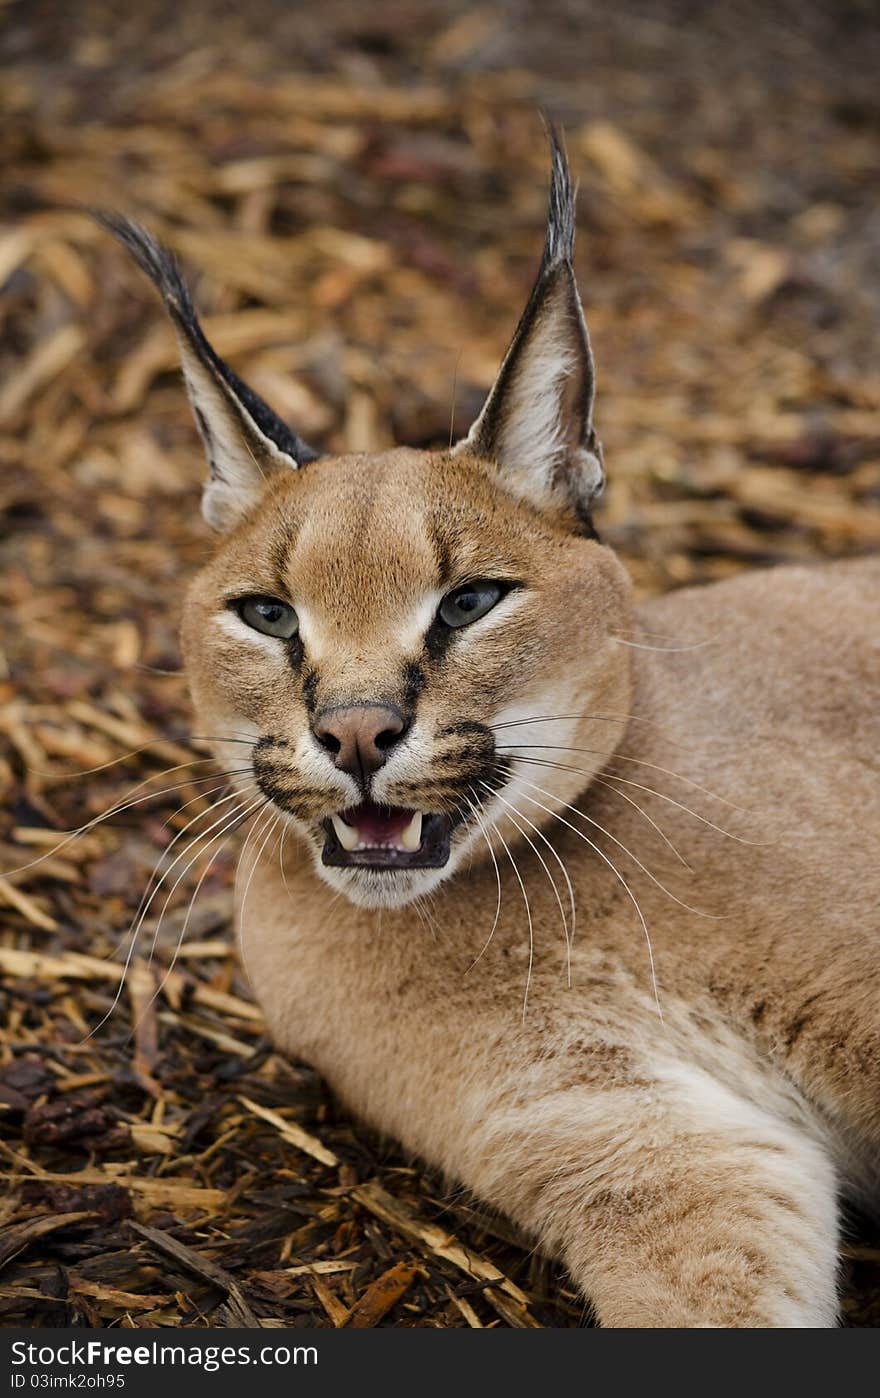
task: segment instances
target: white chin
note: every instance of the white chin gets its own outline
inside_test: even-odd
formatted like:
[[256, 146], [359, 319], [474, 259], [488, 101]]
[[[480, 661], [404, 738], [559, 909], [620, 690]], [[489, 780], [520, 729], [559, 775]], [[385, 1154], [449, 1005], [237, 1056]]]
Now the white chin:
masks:
[[402, 907], [432, 891], [451, 873], [453, 861], [452, 857], [443, 868], [407, 870], [381, 870], [329, 867], [317, 862], [318, 872], [325, 882], [336, 891], [344, 895], [352, 904], [366, 908]]

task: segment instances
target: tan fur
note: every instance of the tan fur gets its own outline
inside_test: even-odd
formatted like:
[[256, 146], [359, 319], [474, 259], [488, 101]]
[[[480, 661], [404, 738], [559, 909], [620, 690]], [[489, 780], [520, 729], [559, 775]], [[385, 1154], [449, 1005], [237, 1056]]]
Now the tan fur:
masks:
[[[574, 195], [561, 142], [551, 130], [552, 174], [547, 236], [537, 280], [496, 382], [471, 433], [452, 450], [318, 459], [208, 348], [175, 263], [142, 229], [105, 219], [162, 291], [184, 349], [184, 369], [211, 464], [205, 515], [228, 532], [188, 593], [182, 636], [199, 726], [241, 788], [217, 837], [250, 812], [236, 903], [242, 959], [279, 1045], [316, 1065], [351, 1109], [509, 1215], [565, 1262], [604, 1326], [821, 1326], [835, 1323], [838, 1194], [877, 1202], [880, 1131], [880, 780], [880, 642], [876, 615], [880, 561], [760, 573], [633, 607], [623, 565], [592, 534], [591, 508], [603, 481], [601, 448], [592, 423], [594, 366], [573, 272]], [[365, 801], [457, 819], [445, 867], [325, 866], [323, 824]], [[399, 739], [363, 787], [320, 741], [322, 718], [360, 705], [399, 717]], [[451, 589], [483, 578], [513, 586], [472, 624], [444, 631], [437, 609]], [[299, 636], [264, 635], [241, 618], [242, 599], [256, 593], [298, 614]]]
[[[878, 716], [877, 563], [763, 573], [654, 601], [633, 616], [622, 568], [610, 551], [503, 491], [492, 465], [466, 457], [398, 451], [379, 458], [320, 461], [274, 481], [259, 510], [226, 540], [192, 587], [184, 621], [185, 652], [200, 721], [213, 734], [246, 730], [286, 736], [285, 781], [322, 788], [279, 855], [263, 821], [245, 853], [239, 925], [244, 963], [280, 1045], [317, 1065], [352, 1110], [461, 1181], [565, 1259], [604, 1325], [829, 1325], [835, 1318], [836, 1194], [840, 1186], [873, 1190], [880, 1121], [880, 975], [877, 958]], [[431, 779], [437, 724], [510, 712], [584, 715], [576, 722], [500, 730], [498, 737], [596, 750], [592, 753], [519, 751], [560, 760], [586, 774], [518, 764], [519, 781], [501, 794], [550, 838], [572, 881], [578, 911], [569, 985], [560, 910], [545, 873], [498, 800], [488, 805], [525, 881], [534, 931], [534, 964], [524, 1013], [529, 947], [524, 901], [499, 840], [492, 836], [504, 886], [499, 923], [479, 960], [498, 905], [495, 872], [478, 831], [463, 836], [453, 877], [411, 873], [408, 897], [437, 882], [423, 922], [411, 907], [356, 907], [333, 899], [353, 871], [319, 869], [316, 818], [348, 803], [347, 778], [315, 751], [301, 773], [296, 755], [310, 745], [298, 678], [261, 635], [234, 646], [215, 622], [225, 595], [279, 590], [306, 613], [319, 654], [322, 700], [396, 694], [409, 650], [395, 643], [419, 599], [440, 589], [433, 539], [440, 528], [453, 540], [450, 574], [487, 576], [508, 569], [528, 582], [506, 613], [490, 613], [421, 700], [411, 746], [381, 772], [381, 799], [413, 804], [409, 783]], [[644, 933], [628, 892], [595, 850], [529, 800], [530, 796], [565, 815], [621, 872], [644, 913], [654, 951], [656, 995]], [[692, 867], [689, 874], [622, 792], [643, 806]], [[623, 846], [691, 909], [674, 902], [631, 861]], [[734, 804], [729, 806], [661, 769], [682, 774]], [[544, 856], [566, 901], [559, 869], [545, 847]], [[677, 806], [613, 778], [655, 788]], [[689, 806], [739, 841], [683, 810]], [[551, 797], [578, 804], [582, 820]]]

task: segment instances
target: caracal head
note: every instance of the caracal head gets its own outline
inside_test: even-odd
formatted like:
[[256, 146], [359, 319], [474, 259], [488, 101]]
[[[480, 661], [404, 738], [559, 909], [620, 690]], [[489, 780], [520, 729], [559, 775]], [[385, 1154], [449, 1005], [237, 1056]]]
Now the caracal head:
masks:
[[593, 363], [573, 270], [574, 199], [563, 149], [551, 131], [553, 166], [546, 244], [536, 283], [493, 388], [467, 437], [449, 451], [394, 450], [374, 455], [322, 456], [306, 445], [220, 360], [205, 339], [174, 260], [139, 228], [121, 219], [103, 218], [159, 286], [178, 333], [187, 385], [211, 466], [202, 510], [221, 535], [216, 552], [189, 587], [181, 635], [198, 724], [242, 795], [231, 811], [262, 811], [266, 842], [286, 825], [301, 840], [325, 882], [362, 906], [399, 906], [428, 892], [458, 869], [466, 855], [496, 858], [549, 820], [605, 763], [624, 730], [630, 697], [626, 649], [615, 639], [628, 614], [628, 584], [620, 563], [596, 538], [590, 511], [603, 482], [601, 450], [593, 428]]

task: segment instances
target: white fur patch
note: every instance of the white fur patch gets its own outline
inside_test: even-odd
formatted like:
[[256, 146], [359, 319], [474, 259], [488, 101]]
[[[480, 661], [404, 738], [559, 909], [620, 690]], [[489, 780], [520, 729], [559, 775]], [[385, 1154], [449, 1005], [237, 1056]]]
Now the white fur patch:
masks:
[[424, 596], [406, 617], [402, 618], [393, 633], [395, 642], [402, 652], [415, 652], [421, 649], [426, 634], [432, 624], [443, 595], [437, 591], [432, 591]]
[[296, 608], [299, 626], [299, 634], [304, 647], [309, 656], [312, 663], [317, 664], [326, 656], [332, 645], [331, 639], [322, 632], [311, 609], [306, 605], [300, 603]]
[[528, 588], [519, 587], [511, 590], [493, 607], [483, 616], [459, 629], [457, 633], [457, 650], [466, 652], [469, 646], [479, 647], [484, 644], [488, 632], [495, 626], [501, 625], [519, 610], [526, 602], [529, 596]]
[[583, 698], [576, 699], [566, 690], [558, 685], [532, 700], [507, 705], [496, 714], [493, 721], [497, 742], [505, 745], [508, 755], [528, 757], [535, 744], [563, 747], [573, 741], [584, 707]]
[[528, 470], [530, 487], [543, 493], [549, 491], [555, 471], [564, 463], [566, 452], [566, 435], [561, 413], [565, 381], [575, 370], [577, 360], [560, 335], [551, 334], [526, 348], [511, 389], [511, 399], [500, 428], [497, 449], [499, 459], [513, 469], [524, 468]]
[[404, 740], [394, 748], [384, 766], [374, 775], [372, 783], [372, 797], [378, 803], [395, 804], [392, 798], [394, 785], [401, 782], [418, 782], [430, 770], [435, 754], [434, 740], [423, 735], [417, 723], [406, 735]]
[[226, 609], [216, 613], [214, 619], [217, 625], [238, 643], [248, 644], [266, 654], [278, 657], [279, 647], [285, 644], [279, 638], [264, 634], [249, 626], [232, 610]]

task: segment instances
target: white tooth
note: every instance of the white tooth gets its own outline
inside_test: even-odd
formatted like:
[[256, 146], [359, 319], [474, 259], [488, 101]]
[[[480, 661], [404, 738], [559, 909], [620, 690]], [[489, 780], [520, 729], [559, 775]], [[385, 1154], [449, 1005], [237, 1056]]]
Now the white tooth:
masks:
[[348, 824], [338, 816], [334, 814], [331, 818], [335, 832], [340, 843], [346, 851], [353, 851], [358, 847], [359, 841], [358, 829]]
[[416, 852], [420, 848], [422, 833], [422, 815], [421, 811], [415, 811], [410, 822], [399, 836], [400, 847], [409, 852]]

